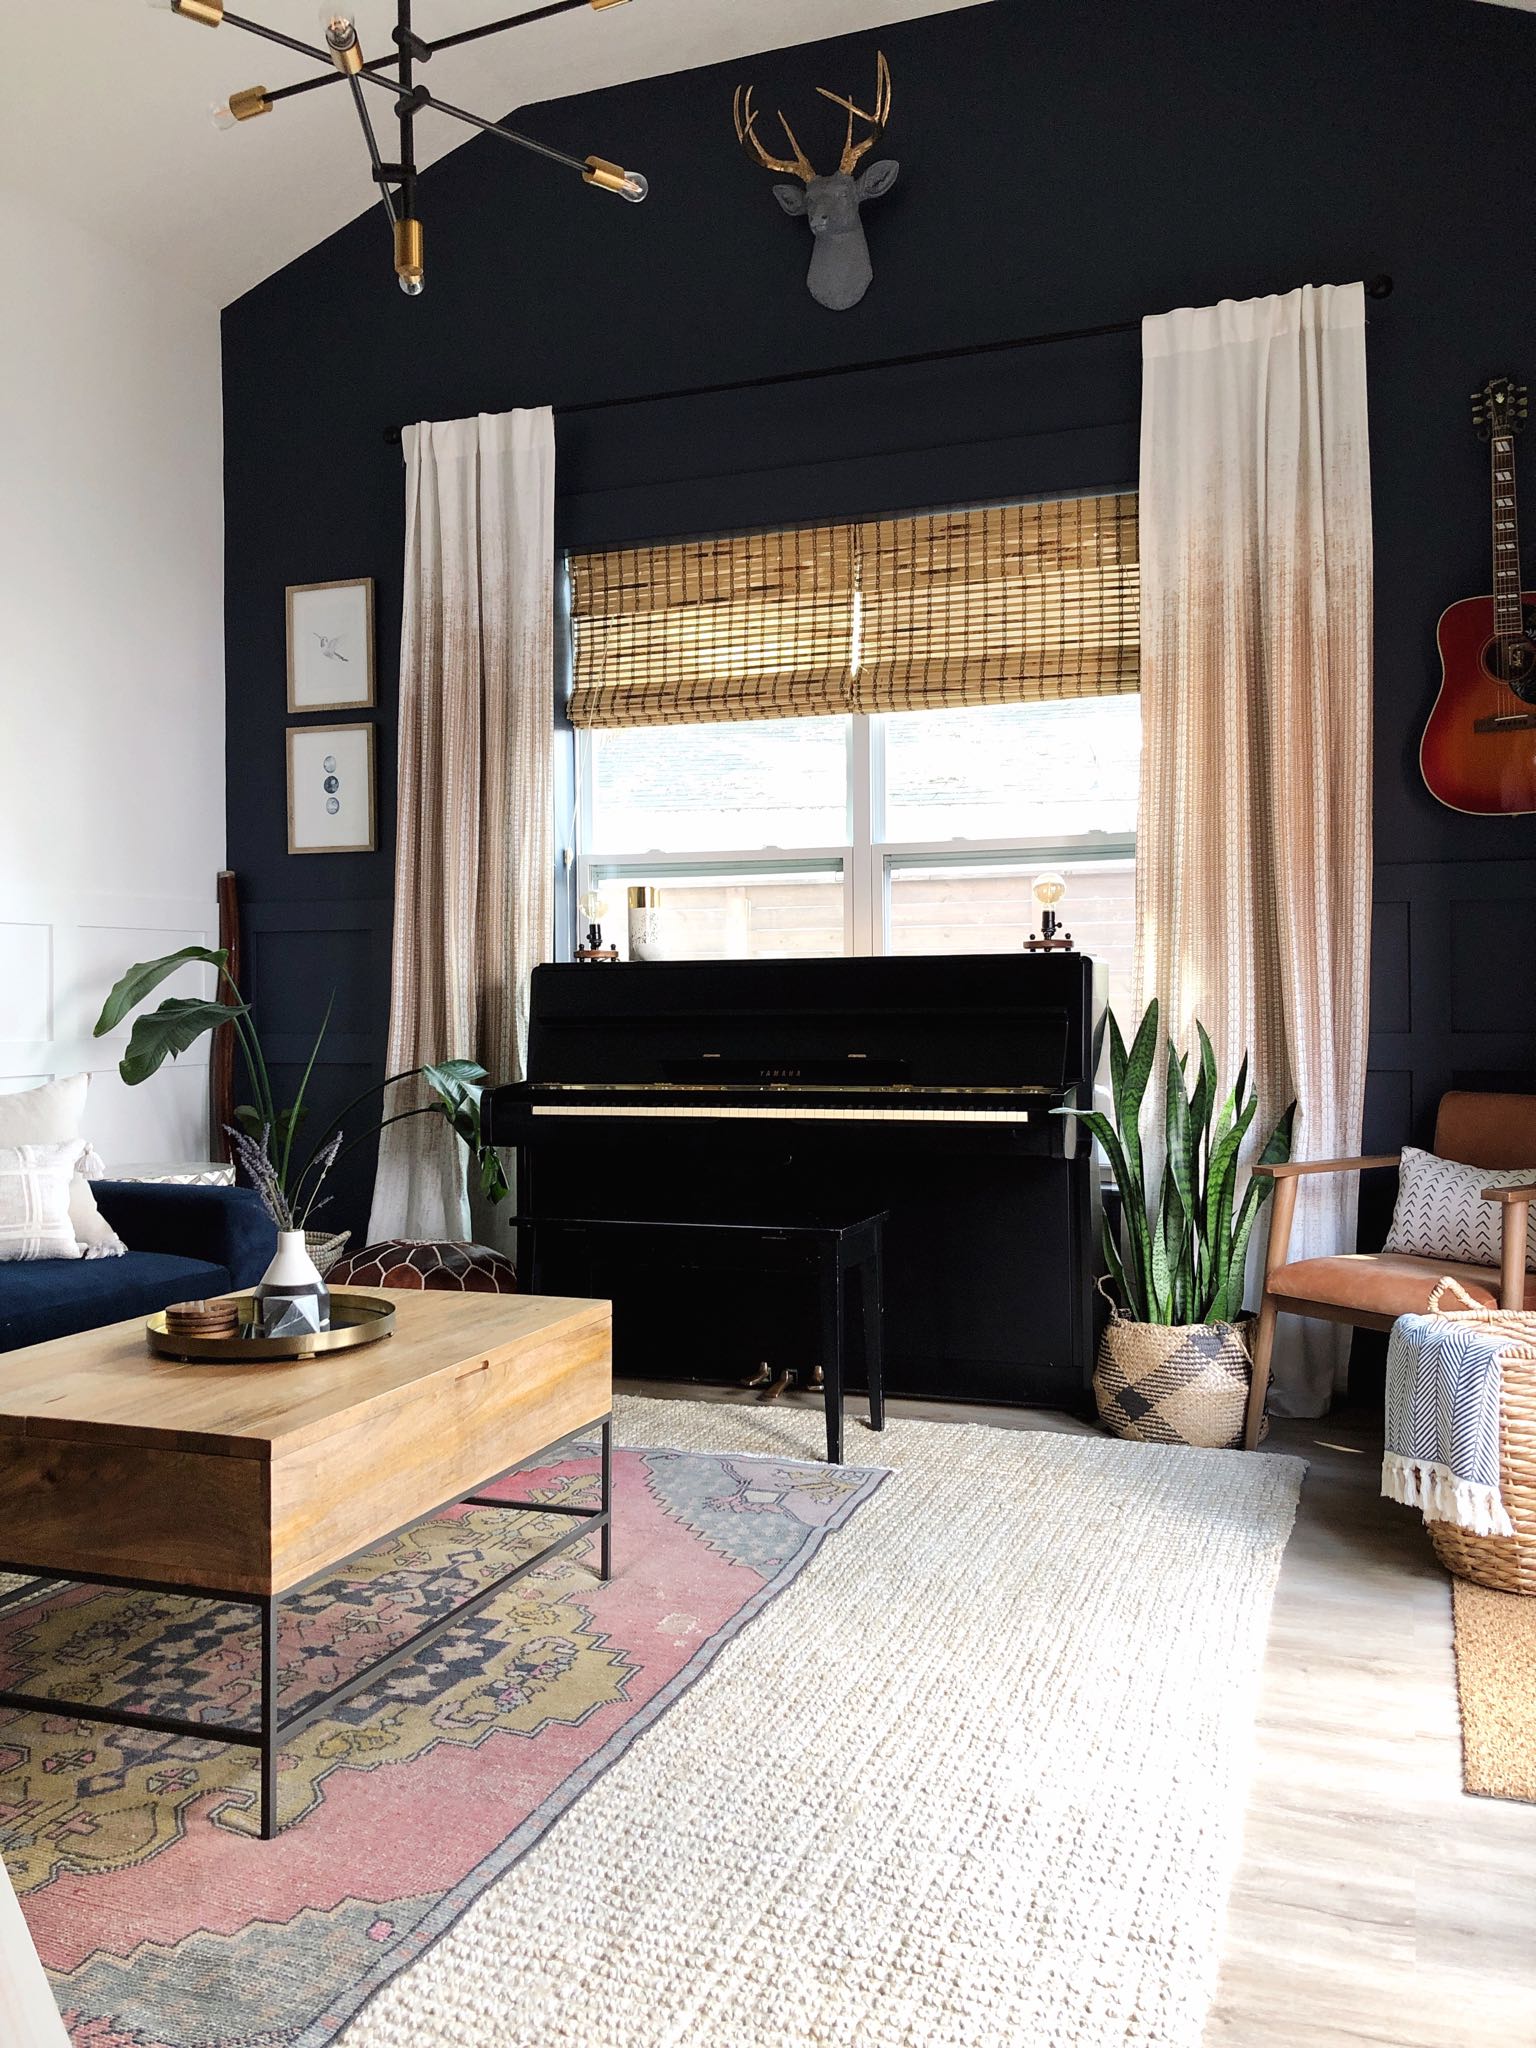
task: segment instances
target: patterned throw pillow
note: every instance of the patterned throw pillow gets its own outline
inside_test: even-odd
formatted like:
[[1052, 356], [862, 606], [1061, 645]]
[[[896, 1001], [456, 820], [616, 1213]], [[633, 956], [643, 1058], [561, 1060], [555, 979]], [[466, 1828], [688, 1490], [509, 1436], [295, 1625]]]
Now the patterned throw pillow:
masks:
[[70, 1221], [70, 1186], [80, 1148], [78, 1140], [60, 1144], [29, 1144], [0, 1147], [0, 1262], [79, 1258], [83, 1254]]
[[[1384, 1250], [1458, 1263], [1498, 1268], [1504, 1208], [1481, 1200], [1483, 1188], [1536, 1185], [1536, 1169], [1492, 1170], [1465, 1165], [1410, 1147], [1403, 1150], [1399, 1190]], [[1534, 1234], [1526, 1261], [1528, 1271], [1536, 1271], [1536, 1238]]]

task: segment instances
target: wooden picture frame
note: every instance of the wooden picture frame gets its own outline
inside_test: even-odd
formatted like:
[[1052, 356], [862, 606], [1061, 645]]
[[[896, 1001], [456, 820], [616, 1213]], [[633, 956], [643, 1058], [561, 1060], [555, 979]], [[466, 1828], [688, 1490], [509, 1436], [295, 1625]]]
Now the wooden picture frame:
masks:
[[375, 728], [372, 721], [345, 725], [287, 727], [287, 795], [288, 849], [289, 855], [376, 852], [376, 785]]
[[374, 581], [366, 577], [286, 587], [287, 707], [290, 714], [375, 708]]

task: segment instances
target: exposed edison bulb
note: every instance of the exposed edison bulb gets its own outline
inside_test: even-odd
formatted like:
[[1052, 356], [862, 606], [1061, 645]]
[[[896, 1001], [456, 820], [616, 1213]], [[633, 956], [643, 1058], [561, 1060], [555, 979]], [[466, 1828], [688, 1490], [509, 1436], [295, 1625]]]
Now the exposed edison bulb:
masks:
[[339, 68], [348, 73], [356, 73], [362, 66], [362, 54], [353, 16], [330, 0], [324, 0], [318, 13], [324, 44]]
[[420, 296], [424, 291], [424, 278], [420, 276], [412, 276], [399, 275], [397, 281], [400, 289], [406, 296]]
[[146, 0], [146, 4], [157, 10], [172, 12], [186, 19], [191, 19], [204, 25], [217, 27], [222, 24], [224, 0]]
[[256, 86], [231, 93], [226, 101], [212, 103], [209, 108], [209, 117], [215, 129], [226, 130], [271, 111], [271, 104], [264, 86]]
[[591, 924], [599, 923], [606, 914], [608, 906], [605, 899], [595, 890], [587, 891], [581, 898], [578, 907], [582, 918]]
[[1063, 899], [1067, 891], [1066, 879], [1058, 872], [1050, 871], [1040, 875], [1035, 880], [1032, 893], [1036, 902], [1046, 909], [1052, 909]]
[[623, 183], [620, 188], [620, 196], [633, 203], [642, 203], [649, 192], [649, 183], [644, 175], [636, 171], [625, 171]]

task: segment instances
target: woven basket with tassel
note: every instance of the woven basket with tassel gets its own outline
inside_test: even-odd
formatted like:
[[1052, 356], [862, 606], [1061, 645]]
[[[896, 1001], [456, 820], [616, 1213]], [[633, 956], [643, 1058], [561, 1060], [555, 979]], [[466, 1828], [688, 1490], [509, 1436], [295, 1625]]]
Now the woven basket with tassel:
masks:
[[[1509, 1338], [1498, 1354], [1502, 1379], [1500, 1410], [1500, 1494], [1514, 1530], [1513, 1536], [1479, 1535], [1450, 1523], [1431, 1521], [1428, 1525], [1435, 1552], [1448, 1572], [1494, 1590], [1536, 1597], [1536, 1313], [1488, 1308], [1478, 1304], [1454, 1279], [1448, 1278], [1438, 1285], [1429, 1303], [1431, 1312]], [[1449, 1311], [1438, 1306], [1446, 1291], [1458, 1295], [1466, 1307]]]

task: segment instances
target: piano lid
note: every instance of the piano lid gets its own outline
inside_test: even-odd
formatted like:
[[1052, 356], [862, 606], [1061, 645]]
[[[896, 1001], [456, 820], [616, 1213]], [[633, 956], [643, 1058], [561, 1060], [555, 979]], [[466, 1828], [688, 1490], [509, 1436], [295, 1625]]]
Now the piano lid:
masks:
[[788, 1087], [850, 1083], [870, 1087], [1024, 1087], [1060, 1089], [1086, 1080], [1092, 1065], [1093, 962], [1080, 954], [1019, 954], [540, 966], [532, 976], [528, 1078], [531, 1084], [771, 1083]]

